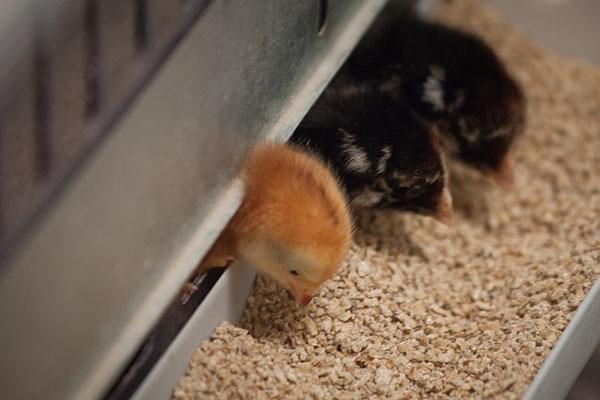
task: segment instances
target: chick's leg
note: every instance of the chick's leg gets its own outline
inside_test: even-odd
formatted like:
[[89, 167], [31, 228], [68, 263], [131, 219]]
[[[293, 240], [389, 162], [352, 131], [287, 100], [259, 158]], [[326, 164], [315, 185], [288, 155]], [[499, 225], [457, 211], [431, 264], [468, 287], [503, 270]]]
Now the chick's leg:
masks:
[[201, 262], [194, 273], [192, 279], [184, 284], [181, 292], [180, 299], [181, 304], [184, 305], [188, 302], [192, 295], [199, 289], [198, 286], [206, 274], [208, 269], [222, 267], [228, 267], [235, 259], [232, 250], [232, 244], [229, 236], [226, 231], [218, 238], [218, 239]]

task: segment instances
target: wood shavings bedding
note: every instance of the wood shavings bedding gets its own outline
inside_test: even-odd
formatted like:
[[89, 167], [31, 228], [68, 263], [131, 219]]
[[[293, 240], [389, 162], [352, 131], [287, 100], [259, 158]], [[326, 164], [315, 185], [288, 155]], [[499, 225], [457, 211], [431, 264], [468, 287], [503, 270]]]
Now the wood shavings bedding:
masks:
[[325, 286], [309, 306], [301, 309], [285, 291], [265, 277], [259, 276], [239, 327], [224, 323], [195, 351], [187, 371], [174, 392], [173, 399], [218, 398], [387, 398], [476, 397], [519, 398], [525, 391], [600, 271], [600, 69], [582, 62], [559, 57], [541, 49], [474, 0], [456, 0], [445, 5], [441, 18], [444, 22], [476, 33], [494, 47], [524, 88], [528, 101], [528, 129], [517, 147], [517, 166], [514, 192], [507, 193], [493, 187], [478, 175], [455, 164], [452, 169], [452, 188], [457, 216], [455, 227], [449, 229], [423, 217], [388, 212], [372, 212], [361, 215], [354, 245], [339, 275]]

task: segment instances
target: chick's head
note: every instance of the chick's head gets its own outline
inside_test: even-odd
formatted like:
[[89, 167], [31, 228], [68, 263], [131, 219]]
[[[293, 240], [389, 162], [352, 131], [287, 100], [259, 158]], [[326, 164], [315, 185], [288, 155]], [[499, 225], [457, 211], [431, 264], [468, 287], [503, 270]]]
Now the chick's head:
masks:
[[447, 185], [448, 175], [443, 151], [439, 136], [435, 129], [402, 103], [398, 102], [396, 107], [392, 109], [392, 115], [387, 117], [386, 125], [382, 126], [378, 134], [384, 137], [390, 137], [394, 151], [389, 152], [389, 156], [383, 170], [382, 178], [377, 183], [382, 191], [386, 191], [391, 194], [385, 197], [381, 206], [409, 211], [432, 216], [444, 223], [450, 224], [452, 217], [452, 201]]
[[462, 112], [455, 115], [455, 118], [449, 120], [450, 128], [454, 133], [453, 138], [459, 142], [459, 148], [458, 157], [466, 163], [480, 169], [503, 187], [509, 187], [512, 180], [512, 148], [515, 141], [523, 132], [525, 123], [525, 104], [523, 96], [519, 88], [508, 78], [491, 83], [481, 83], [464, 104]]
[[304, 305], [308, 304], [321, 285], [333, 276], [337, 271], [343, 255], [339, 249], [344, 248], [338, 244], [331, 245], [330, 247], [309, 245], [300, 243], [288, 242], [272, 238], [259, 236], [242, 249], [242, 257], [262, 272], [274, 279], [282, 286], [291, 291], [299, 303]]
[[447, 223], [453, 213], [446, 184], [446, 173], [441, 146], [435, 129], [416, 113], [403, 98], [381, 90], [371, 83], [357, 82], [343, 75], [333, 82], [330, 88], [326, 90], [302, 123], [300, 128], [295, 135], [296, 139], [317, 151], [334, 167], [341, 178], [354, 208], [387, 208], [435, 216]]
[[250, 157], [245, 170], [246, 195], [240, 210], [242, 215], [237, 248], [240, 257], [274, 279], [284, 287], [290, 290], [301, 304], [307, 304], [321, 285], [335, 274], [348, 249], [351, 239], [352, 224], [344, 196], [331, 172], [317, 160], [305, 153], [286, 145], [271, 145], [261, 145]]
[[508, 72], [495, 53], [482, 42], [473, 39], [468, 72], [449, 77], [448, 86], [455, 88], [447, 92], [447, 118], [440, 120], [440, 129], [450, 132], [449, 138], [451, 142], [449, 148], [464, 162], [479, 169], [496, 181], [502, 187], [509, 188], [512, 181], [512, 150], [516, 139], [523, 133], [525, 125], [526, 101], [521, 88]]

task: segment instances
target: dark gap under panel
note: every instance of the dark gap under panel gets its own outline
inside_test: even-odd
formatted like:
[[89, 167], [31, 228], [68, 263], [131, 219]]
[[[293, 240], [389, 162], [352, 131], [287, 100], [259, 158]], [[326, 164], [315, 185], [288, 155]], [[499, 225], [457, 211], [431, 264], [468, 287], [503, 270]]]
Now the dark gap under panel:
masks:
[[114, 400], [129, 399], [151, 371], [154, 366], [191, 317], [224, 272], [225, 268], [211, 269], [198, 286], [198, 291], [194, 293], [186, 304], [182, 305], [180, 299], [176, 298], [169, 306], [161, 318], [144, 341], [124, 371], [106, 395], [104, 400]]

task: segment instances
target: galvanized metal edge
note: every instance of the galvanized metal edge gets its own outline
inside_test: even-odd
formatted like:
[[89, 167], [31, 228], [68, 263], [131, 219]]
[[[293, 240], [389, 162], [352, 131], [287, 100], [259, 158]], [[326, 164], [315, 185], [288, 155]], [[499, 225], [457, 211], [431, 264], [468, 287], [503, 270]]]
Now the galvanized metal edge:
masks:
[[254, 281], [255, 273], [251, 267], [237, 263], [229, 267], [213, 287], [207, 296], [194, 313], [192, 317], [184, 327], [152, 371], [132, 397], [133, 400], [150, 399], [165, 399], [169, 398], [173, 388], [184, 373], [193, 351], [200, 342], [208, 338], [219, 323], [223, 321], [237, 321], [245, 306], [247, 298]]
[[547, 358], [523, 397], [524, 400], [542, 400], [564, 399], [593, 352], [600, 342], [600, 278], [595, 283], [578, 308], [572, 319]]

